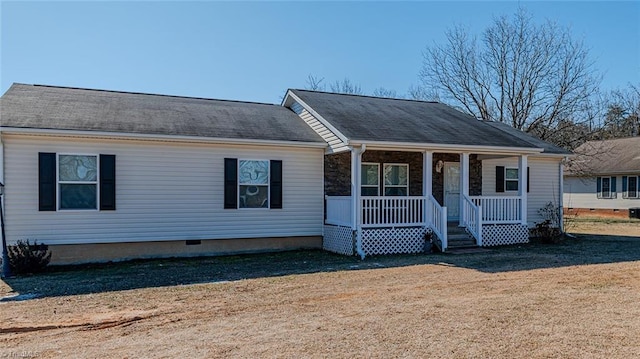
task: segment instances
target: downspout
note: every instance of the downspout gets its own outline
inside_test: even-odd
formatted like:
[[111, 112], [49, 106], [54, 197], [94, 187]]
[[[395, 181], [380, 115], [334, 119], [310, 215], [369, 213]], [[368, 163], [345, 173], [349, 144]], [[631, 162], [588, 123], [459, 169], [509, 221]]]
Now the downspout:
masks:
[[4, 183], [4, 152], [3, 135], [1, 129], [0, 131], [0, 182]]
[[360, 256], [361, 260], [364, 260], [366, 255], [362, 247], [362, 231], [361, 220], [362, 212], [359, 206], [360, 202], [360, 195], [361, 171], [362, 155], [366, 150], [366, 145], [362, 144], [359, 149], [352, 147], [352, 149], [357, 157], [357, 160], [352, 169], [355, 175], [354, 177], [355, 181], [353, 188], [352, 196], [354, 201], [355, 212], [356, 236], [356, 253]]
[[[563, 167], [563, 161], [560, 161], [559, 166], [559, 224], [560, 230], [563, 234], [564, 232], [564, 212], [563, 214], [564, 208], [563, 210], [564, 204], [564, 190]], [[566, 157], [563, 159], [565, 160], [568, 158]]]

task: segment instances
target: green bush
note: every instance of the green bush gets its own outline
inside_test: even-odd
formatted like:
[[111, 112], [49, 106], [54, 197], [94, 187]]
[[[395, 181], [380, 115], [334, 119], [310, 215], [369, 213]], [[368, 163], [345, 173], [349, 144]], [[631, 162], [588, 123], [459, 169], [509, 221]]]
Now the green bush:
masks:
[[51, 258], [51, 253], [46, 244], [38, 244], [36, 240], [32, 245], [28, 240], [26, 241], [18, 241], [14, 246], [8, 246], [8, 251], [9, 263], [13, 274], [30, 274], [44, 271], [44, 270], [49, 263]]

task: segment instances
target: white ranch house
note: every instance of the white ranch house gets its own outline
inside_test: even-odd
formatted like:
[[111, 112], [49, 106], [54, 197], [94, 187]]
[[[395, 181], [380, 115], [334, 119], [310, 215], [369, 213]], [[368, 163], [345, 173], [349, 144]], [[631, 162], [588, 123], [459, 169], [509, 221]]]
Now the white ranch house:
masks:
[[48, 244], [57, 264], [153, 257], [214, 255], [309, 248], [320, 248], [348, 255], [367, 255], [422, 252], [426, 233], [443, 251], [462, 246], [486, 246], [528, 242], [529, 230], [539, 218], [537, 211], [550, 201], [559, 207], [563, 189], [561, 160], [570, 153], [501, 124], [476, 120], [443, 104], [289, 89], [281, 105], [34, 85], [14, 84], [0, 99], [0, 179], [5, 185], [6, 234], [9, 244], [28, 239]]
[[577, 215], [589, 215], [627, 218], [640, 213], [640, 136], [606, 140], [589, 141], [575, 149], [576, 155], [568, 163], [568, 167], [565, 173], [564, 207], [569, 213]]

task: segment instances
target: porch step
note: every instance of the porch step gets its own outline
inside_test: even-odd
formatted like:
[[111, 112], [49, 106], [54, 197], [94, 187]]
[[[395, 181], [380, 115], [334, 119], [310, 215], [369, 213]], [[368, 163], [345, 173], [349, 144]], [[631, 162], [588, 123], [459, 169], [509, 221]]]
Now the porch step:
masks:
[[454, 233], [449, 232], [447, 238], [448, 244], [448, 248], [470, 248], [477, 247], [475, 240], [471, 238], [467, 233], [463, 231], [463, 233], [458, 233], [452, 234]]

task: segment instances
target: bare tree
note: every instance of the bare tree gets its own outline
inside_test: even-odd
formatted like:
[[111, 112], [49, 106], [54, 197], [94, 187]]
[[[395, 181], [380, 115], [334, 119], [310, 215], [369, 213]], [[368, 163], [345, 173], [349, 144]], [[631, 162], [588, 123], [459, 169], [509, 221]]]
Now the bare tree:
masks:
[[400, 96], [398, 96], [397, 92], [394, 90], [387, 89], [383, 87], [378, 87], [380, 88], [376, 88], [373, 92], [372, 95], [377, 97], [394, 98], [403, 98]]
[[447, 42], [427, 48], [423, 55], [423, 65], [420, 75], [423, 87], [439, 94], [445, 102], [457, 107], [480, 119], [504, 122], [518, 129], [536, 133], [544, 139], [552, 133], [543, 129], [557, 129], [562, 121], [579, 122], [577, 114], [589, 107], [590, 96], [597, 91], [600, 80], [593, 68], [593, 64], [588, 57], [588, 51], [582, 43], [571, 38], [568, 30], [549, 21], [539, 25], [533, 22], [529, 13], [521, 9], [510, 19], [504, 16], [496, 19], [484, 32], [479, 40], [461, 27], [455, 27], [446, 33]]
[[607, 109], [602, 130], [602, 138], [606, 139], [611, 138], [638, 136], [640, 135], [640, 84], [636, 85], [629, 84], [629, 88], [612, 91], [608, 99]]
[[309, 74], [306, 81], [306, 85], [305, 88], [309, 90], [318, 91], [323, 91], [325, 90], [325, 86], [322, 82], [324, 81], [324, 78], [320, 78], [315, 76], [311, 74]]
[[333, 83], [329, 85], [331, 91], [336, 93], [351, 94], [362, 95], [363, 93], [361, 86], [352, 82], [349, 78], [345, 78], [341, 81], [337, 80]]

